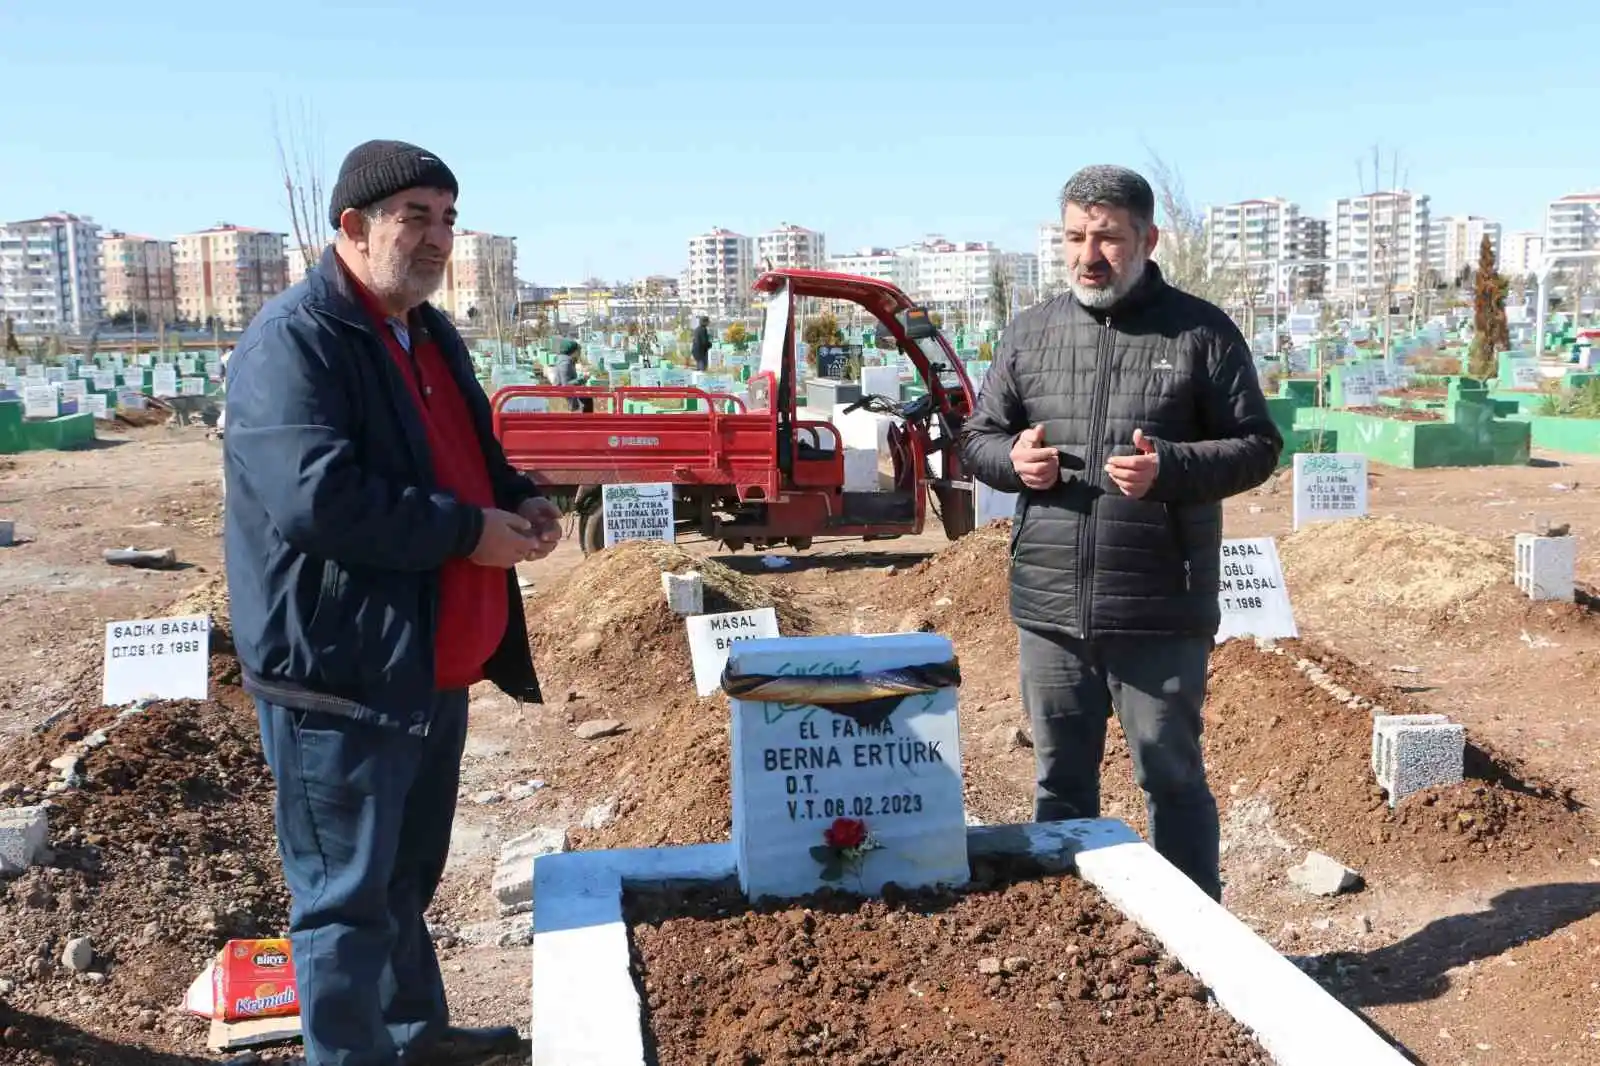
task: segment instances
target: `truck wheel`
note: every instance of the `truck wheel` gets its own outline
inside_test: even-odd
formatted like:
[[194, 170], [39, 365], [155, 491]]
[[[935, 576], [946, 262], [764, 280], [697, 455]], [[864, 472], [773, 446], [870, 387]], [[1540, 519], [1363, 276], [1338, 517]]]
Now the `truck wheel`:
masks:
[[583, 554], [590, 555], [603, 551], [605, 544], [604, 517], [602, 509], [597, 508], [579, 516], [579, 540]]
[[787, 538], [787, 543], [790, 548], [796, 551], [805, 551], [810, 549], [813, 544], [813, 538], [809, 536], [799, 536]]

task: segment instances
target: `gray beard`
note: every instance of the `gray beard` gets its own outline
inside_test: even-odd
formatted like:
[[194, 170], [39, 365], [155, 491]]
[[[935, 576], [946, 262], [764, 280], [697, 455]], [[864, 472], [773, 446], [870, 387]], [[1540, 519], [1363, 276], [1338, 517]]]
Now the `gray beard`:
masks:
[[1075, 280], [1069, 280], [1069, 286], [1071, 291], [1080, 304], [1094, 310], [1104, 310], [1109, 309], [1125, 297], [1137, 285], [1144, 275], [1148, 259], [1141, 259], [1136, 267], [1123, 276], [1115, 278], [1111, 286], [1096, 288], [1082, 285]]
[[411, 270], [409, 263], [397, 258], [389, 259], [373, 257], [370, 262], [374, 293], [384, 299], [397, 299], [409, 309], [417, 307], [427, 301], [442, 284], [444, 272], [440, 271], [436, 277], [419, 276], [423, 272]]

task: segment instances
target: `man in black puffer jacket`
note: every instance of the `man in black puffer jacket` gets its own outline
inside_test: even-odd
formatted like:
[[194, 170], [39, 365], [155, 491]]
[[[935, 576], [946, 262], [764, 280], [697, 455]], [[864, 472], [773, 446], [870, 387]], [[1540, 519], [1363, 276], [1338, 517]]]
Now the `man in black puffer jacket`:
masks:
[[1020, 632], [1022, 694], [1033, 724], [1037, 769], [1035, 816], [1040, 821], [1099, 816], [1099, 775], [1108, 719], [1115, 708], [1128, 740], [1138, 782], [1145, 789], [1153, 845], [1207, 893], [1220, 900], [1218, 813], [1201, 758], [1201, 715], [1208, 660], [1220, 619], [1218, 592], [1223, 499], [1259, 485], [1276, 469], [1283, 439], [1271, 420], [1244, 337], [1221, 309], [1168, 285], [1150, 257], [1157, 244], [1153, 191], [1141, 175], [1121, 167], [1092, 166], [1073, 176], [1062, 191], [1065, 263], [1071, 291], [1018, 315], [1006, 332], [962, 440], [964, 461], [979, 481], [1020, 496], [1011, 537], [1011, 612]]

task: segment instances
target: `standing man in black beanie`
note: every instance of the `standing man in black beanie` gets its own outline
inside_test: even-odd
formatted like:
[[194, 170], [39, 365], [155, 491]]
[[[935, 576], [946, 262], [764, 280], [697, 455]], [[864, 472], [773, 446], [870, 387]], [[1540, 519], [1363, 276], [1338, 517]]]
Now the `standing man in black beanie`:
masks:
[[439, 965], [423, 918], [445, 869], [467, 726], [468, 686], [486, 678], [516, 699], [540, 702], [514, 566], [548, 554], [560, 539], [559, 512], [506, 459], [492, 434], [489, 408], [459, 333], [426, 300], [443, 281], [456, 221], [457, 178], [436, 155], [401, 141], [370, 141], [352, 150], [342, 165], [328, 211], [336, 240], [307, 279], [264, 306], [239, 342], [229, 366], [225, 542], [233, 631], [245, 687], [256, 699], [264, 752], [277, 786], [275, 816], [286, 881], [292, 894], [291, 936], [308, 1066], [409, 1066], [443, 1054], [517, 1046], [516, 1029], [466, 1030], [450, 1027]]

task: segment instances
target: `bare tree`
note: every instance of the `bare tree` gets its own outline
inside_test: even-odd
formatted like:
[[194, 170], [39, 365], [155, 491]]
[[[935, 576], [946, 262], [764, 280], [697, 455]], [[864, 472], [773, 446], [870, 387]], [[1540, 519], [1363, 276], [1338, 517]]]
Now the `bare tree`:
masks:
[[1152, 152], [1149, 167], [1152, 185], [1156, 194], [1158, 220], [1161, 236], [1155, 255], [1167, 280], [1178, 288], [1222, 306], [1238, 288], [1235, 279], [1210, 269], [1206, 217], [1188, 198], [1181, 173]]
[[293, 253], [301, 257], [302, 270], [308, 270], [318, 262], [326, 245], [324, 179], [321, 127], [312, 111], [302, 103], [288, 118], [287, 123], [281, 123], [275, 107], [273, 117], [273, 132], [279, 163], [280, 175], [290, 216]]

